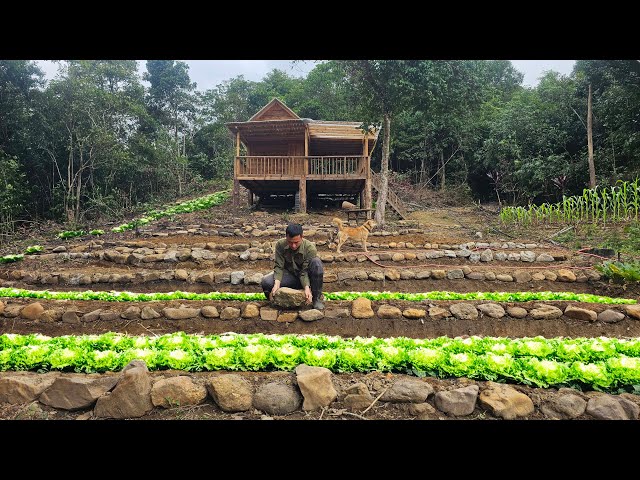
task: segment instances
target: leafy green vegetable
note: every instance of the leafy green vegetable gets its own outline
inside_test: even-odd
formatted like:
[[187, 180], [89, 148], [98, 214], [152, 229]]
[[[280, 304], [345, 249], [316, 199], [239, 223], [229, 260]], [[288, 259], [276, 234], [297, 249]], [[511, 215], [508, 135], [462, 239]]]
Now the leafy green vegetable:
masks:
[[524, 383], [545, 387], [552, 385], [562, 385], [566, 383], [570, 373], [570, 369], [568, 365], [561, 362], [548, 359], [541, 359], [533, 357], [523, 358], [518, 360], [520, 367], [518, 375]]
[[[514, 302], [568, 300], [583, 302], [610, 304], [635, 304], [638, 300], [575, 293], [571, 292], [480, 292], [462, 293], [433, 291], [420, 293], [370, 292], [325, 292], [325, 298], [331, 300], [352, 300], [361, 297], [377, 300], [394, 299], [412, 301], [437, 300], [469, 300], [488, 299], [499, 302]], [[36, 291], [5, 287], [0, 289], [0, 297], [37, 298], [64, 300], [98, 300], [115, 302], [134, 301], [206, 300], [265, 301], [263, 293], [218, 292], [198, 293], [177, 291], [165, 293], [144, 293], [109, 291], [96, 292], [89, 290], [82, 292], [74, 291], [64, 292]]]
[[12, 254], [0, 257], [0, 264], [5, 263], [10, 263], [20, 261], [24, 259], [24, 255], [22, 254], [15, 254], [11, 255]]
[[112, 232], [118, 233], [145, 225], [160, 218], [209, 208], [221, 204], [229, 198], [230, 190], [219, 191], [211, 194], [175, 205], [164, 210], [154, 210], [146, 213], [146, 215], [130, 222], [111, 229]]
[[613, 299], [608, 297], [590, 294], [585, 294], [569, 292], [553, 292], [549, 291], [529, 292], [473, 292], [463, 293], [444, 291], [434, 291], [419, 293], [385, 292], [365, 291], [367, 292], [328, 292], [324, 293], [326, 299], [333, 300], [354, 300], [361, 297], [376, 301], [390, 299], [414, 301], [433, 300], [486, 300], [500, 302], [513, 302], [569, 300], [594, 303], [629, 304], [636, 303], [636, 300], [628, 299]]
[[76, 230], [78, 231], [66, 231], [60, 232], [57, 236], [62, 239], [65, 239], [77, 237], [85, 235], [85, 231], [81, 230]]
[[51, 337], [37, 334], [0, 334], [0, 370], [58, 370], [90, 373], [121, 370], [133, 359], [143, 359], [150, 370], [171, 368], [188, 371], [240, 370], [249, 371], [292, 370], [300, 364], [325, 367], [335, 372], [385, 371], [441, 377], [463, 377], [512, 382], [543, 387], [556, 386], [588, 386], [600, 390], [616, 391], [622, 388], [640, 390], [640, 356], [627, 354], [637, 350], [638, 339], [625, 340], [605, 337], [564, 339], [538, 337], [519, 339], [496, 337], [440, 337], [433, 339], [384, 338], [368, 337], [345, 338], [320, 335], [277, 335], [228, 333], [220, 335], [200, 335], [178, 332], [157, 337], [133, 336], [110, 332], [100, 335], [90, 335]]
[[640, 282], [640, 262], [634, 261], [630, 262], [610, 261], [604, 261], [601, 265], [597, 264], [593, 266], [603, 277], [607, 278], [616, 283], [633, 282]]
[[25, 250], [25, 254], [31, 254], [41, 252], [43, 249], [43, 247], [39, 245], [31, 245], [33, 246], [28, 246]]

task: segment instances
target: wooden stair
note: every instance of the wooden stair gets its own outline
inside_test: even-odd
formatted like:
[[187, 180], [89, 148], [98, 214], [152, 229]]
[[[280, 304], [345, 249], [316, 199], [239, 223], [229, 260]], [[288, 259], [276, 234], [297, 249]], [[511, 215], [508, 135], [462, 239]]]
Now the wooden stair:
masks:
[[[387, 196], [387, 202], [394, 210], [403, 220], [407, 219], [408, 212], [404, 204], [396, 194], [388, 187]], [[376, 190], [379, 194], [381, 188], [382, 176], [371, 169], [371, 181], [372, 185]]]

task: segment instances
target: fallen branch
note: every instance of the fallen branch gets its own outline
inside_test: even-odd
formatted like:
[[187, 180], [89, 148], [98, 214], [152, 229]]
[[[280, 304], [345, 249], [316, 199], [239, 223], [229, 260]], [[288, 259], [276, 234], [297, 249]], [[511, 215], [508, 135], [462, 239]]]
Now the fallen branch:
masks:
[[158, 335], [154, 332], [142, 324], [143, 323], [138, 322], [139, 325], [148, 331], [155, 336], [158, 337]]
[[428, 208], [428, 206], [414, 203], [412, 202], [405, 202], [406, 205], [409, 206], [415, 207], [420, 209], [423, 210]]
[[488, 227], [502, 235], [504, 235], [510, 238], [515, 238], [515, 237], [511, 235], [506, 233], [507, 232], [502, 232], [502, 231], [494, 227]]
[[549, 237], [548, 236], [549, 240], [569, 230], [574, 228], [573, 224], [568, 226], [555, 233]]
[[362, 420], [369, 420], [361, 415], [346, 411], [344, 411], [339, 414], [340, 415], [350, 415], [358, 418]]
[[362, 415], [366, 414], [366, 412], [372, 408], [372, 407], [379, 399], [390, 387], [391, 386], [387, 386], [373, 401], [362, 413]]

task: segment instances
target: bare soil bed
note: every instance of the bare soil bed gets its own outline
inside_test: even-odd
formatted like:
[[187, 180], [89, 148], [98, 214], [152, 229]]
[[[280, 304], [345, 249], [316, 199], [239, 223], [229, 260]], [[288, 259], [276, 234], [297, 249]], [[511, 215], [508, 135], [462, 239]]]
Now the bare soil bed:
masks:
[[[536, 320], [505, 317], [498, 319], [482, 316], [474, 320], [447, 318], [422, 320], [338, 317], [333, 312], [349, 307], [350, 302], [328, 301], [324, 319], [314, 322], [296, 321], [289, 323], [266, 321], [256, 318], [229, 320], [195, 318], [186, 320], [118, 320], [69, 323], [0, 317], [0, 333], [39, 333], [50, 336], [94, 334], [112, 331], [135, 335], [159, 335], [178, 331], [207, 334], [230, 332], [243, 333], [316, 333], [349, 337], [357, 336], [430, 338], [467, 335], [517, 337], [596, 337], [640, 337], [640, 321], [627, 318], [619, 323], [585, 322], [563, 316], [552, 320]], [[411, 213], [411, 220], [429, 233], [394, 236], [384, 241], [424, 242], [458, 244], [468, 241], [546, 243], [552, 251], [566, 253], [565, 267], [592, 265], [594, 261], [545, 240], [553, 229], [536, 229], [526, 233], [504, 232], [492, 211], [474, 206], [464, 207], [442, 207]], [[393, 290], [405, 292], [444, 291], [470, 292], [475, 291], [568, 291], [637, 299], [640, 293], [637, 286], [626, 287], [602, 281], [579, 283], [545, 282], [508, 283], [483, 280], [452, 280], [446, 279], [406, 280], [384, 283], [352, 280], [325, 284], [325, 291], [343, 291]], [[273, 225], [294, 221], [307, 225], [329, 225], [333, 216], [346, 217], [341, 210], [312, 211], [305, 215], [282, 211], [254, 211], [247, 208], [234, 209], [227, 204], [208, 210], [179, 216], [169, 221], [165, 219], [148, 226], [155, 232], [174, 232], [178, 229], [207, 223], [252, 225], [258, 223]], [[156, 410], [143, 419], [259, 419], [265, 416], [257, 411], [233, 415], [222, 412], [211, 401], [199, 406]], [[217, 235], [202, 236], [185, 234], [164, 236], [142, 235], [130, 231], [119, 234], [108, 232], [100, 238], [106, 242], [143, 239], [148, 242], [187, 245], [205, 242], [231, 244], [239, 242], [237, 237]], [[137, 271], [138, 266], [121, 266], [109, 262], [73, 261], [53, 261], [33, 262], [28, 265], [34, 269], [93, 273], [97, 271]], [[40, 404], [30, 415], [26, 407], [5, 405], [0, 410], [0, 419], [29, 418], [67, 419], [79, 417], [77, 413], [53, 412]], [[49, 231], [3, 245], [4, 254], [15, 253], [32, 244], [52, 246], [72, 243], [53, 238]], [[344, 388], [355, 383], [391, 382], [394, 375], [372, 372], [355, 374], [334, 374], [334, 384]], [[379, 402], [367, 411], [366, 419], [379, 420], [417, 418], [402, 408]], [[283, 419], [360, 419], [337, 404], [330, 410], [292, 414]], [[129, 286], [127, 290], [139, 292], [166, 292], [184, 288], [183, 284], [159, 281]], [[65, 307], [87, 312], [105, 307], [105, 301], [66, 302]], [[12, 282], [14, 287], [45, 290], [86, 290], [85, 286], [48, 285], [34, 286]], [[465, 379], [428, 379], [436, 389], [449, 390], [469, 381]], [[227, 265], [223, 268], [266, 270], [272, 267], [269, 260]], [[553, 391], [519, 385], [518, 389], [541, 402]], [[259, 285], [224, 285], [218, 291], [260, 292]], [[326, 271], [334, 272], [361, 267], [337, 262], [326, 266]], [[385, 229], [404, 228], [390, 211]], [[512, 271], [516, 268], [505, 262], [487, 267], [499, 271]], [[478, 409], [464, 419], [490, 419], [486, 412]], [[188, 291], [203, 292], [212, 290], [210, 285], [191, 284]], [[159, 309], [187, 302], [145, 302]], [[384, 301], [401, 309], [416, 306], [414, 302]], [[105, 283], [100, 285], [100, 290], [124, 290], [121, 285]], [[210, 305], [240, 307], [240, 302], [205, 302]], [[448, 306], [453, 302], [425, 301], [420, 306], [424, 308], [430, 305]], [[465, 265], [464, 258], [446, 259], [446, 265]], [[199, 269], [206, 265], [191, 262], [182, 264], [180, 268]], [[25, 263], [1, 265], [4, 270], [25, 268]], [[602, 311], [606, 305], [588, 304], [585, 308]], [[357, 246], [346, 246], [345, 253], [360, 251]], [[292, 375], [287, 372], [270, 372], [273, 377]], [[46, 310], [56, 301], [41, 301]], [[260, 372], [243, 372], [247, 376], [266, 375]], [[318, 252], [331, 252], [330, 247], [322, 246]], [[143, 268], [167, 268], [145, 264]], [[556, 302], [563, 309], [568, 302]], [[74, 239], [73, 244], [81, 244], [84, 240]], [[534, 414], [529, 419], [543, 418]], [[262, 307], [269, 303], [257, 302]], [[10, 300], [19, 303], [28, 300]]]

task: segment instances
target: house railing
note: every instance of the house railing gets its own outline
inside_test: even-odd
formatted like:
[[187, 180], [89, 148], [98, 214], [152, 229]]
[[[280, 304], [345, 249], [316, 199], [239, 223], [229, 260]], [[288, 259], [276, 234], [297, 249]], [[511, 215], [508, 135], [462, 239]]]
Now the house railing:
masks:
[[356, 176], [365, 177], [369, 164], [369, 158], [361, 156], [240, 156], [235, 158], [234, 171], [235, 177], [256, 177], [268, 179], [287, 177], [297, 177], [346, 178]]
[[281, 156], [241, 156], [235, 158], [235, 167], [234, 171], [236, 176], [272, 177], [291, 176], [303, 176], [305, 173], [305, 157]]
[[365, 175], [367, 165], [366, 161], [366, 157], [358, 156], [327, 156], [323, 157], [308, 157], [309, 161], [309, 167], [308, 176], [339, 176], [343, 177], [356, 175], [361, 176]]

